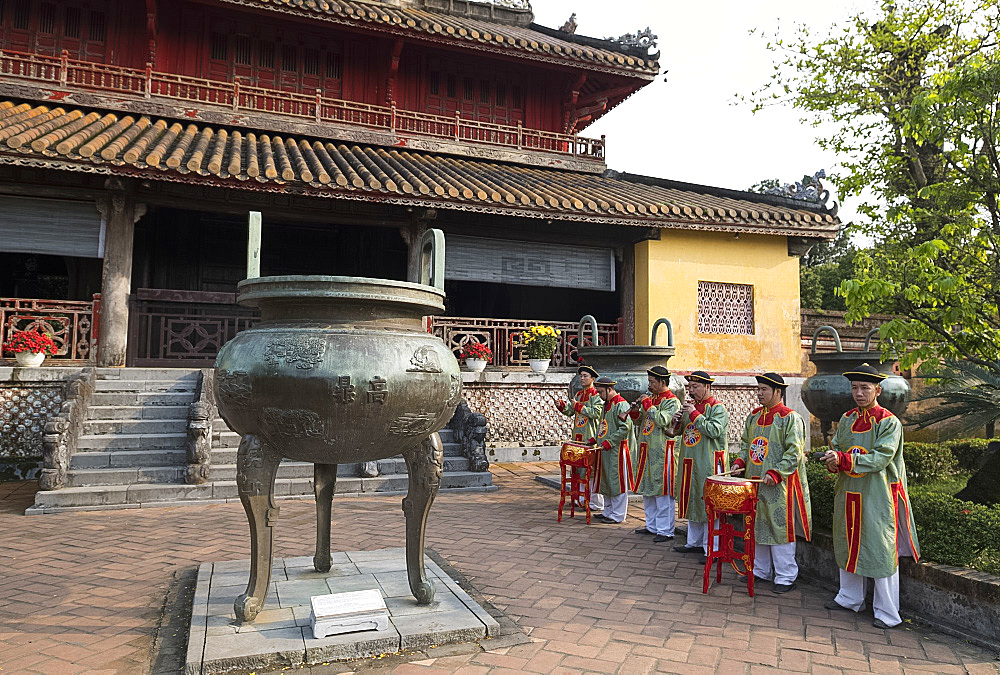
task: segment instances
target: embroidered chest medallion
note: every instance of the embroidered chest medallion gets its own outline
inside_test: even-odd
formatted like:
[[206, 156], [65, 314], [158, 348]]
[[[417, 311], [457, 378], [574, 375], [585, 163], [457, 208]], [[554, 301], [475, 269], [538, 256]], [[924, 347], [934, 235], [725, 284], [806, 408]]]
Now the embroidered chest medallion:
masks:
[[768, 438], [759, 435], [758, 437], [754, 438], [749, 447], [749, 458], [752, 463], [756, 465], [761, 465], [768, 454]]
[[693, 424], [688, 424], [685, 429], [683, 437], [685, 446], [692, 447], [699, 443], [702, 437], [700, 432], [695, 428]]

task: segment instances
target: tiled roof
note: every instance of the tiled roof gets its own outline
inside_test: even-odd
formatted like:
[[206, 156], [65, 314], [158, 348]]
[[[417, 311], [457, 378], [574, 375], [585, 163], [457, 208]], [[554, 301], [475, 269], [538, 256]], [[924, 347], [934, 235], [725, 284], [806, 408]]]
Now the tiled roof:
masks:
[[271, 134], [146, 117], [0, 101], [0, 163], [23, 164], [264, 191], [296, 192], [317, 196], [431, 206], [439, 208], [575, 221], [833, 238], [839, 222], [830, 214], [758, 195], [613, 174], [602, 175], [517, 165], [386, 147]]
[[571, 38], [565, 40], [525, 27], [490, 22], [468, 17], [451, 15], [419, 9], [394, 7], [386, 5], [346, 0], [224, 0], [230, 3], [325, 19], [347, 25], [362, 25], [404, 34], [418, 33], [432, 39], [460, 43], [482, 49], [518, 52], [531, 58], [564, 62], [575, 62], [584, 67], [610, 71], [629, 72], [649, 77], [655, 76], [659, 69], [657, 61], [621, 52], [609, 43], [608, 49], [577, 43]]

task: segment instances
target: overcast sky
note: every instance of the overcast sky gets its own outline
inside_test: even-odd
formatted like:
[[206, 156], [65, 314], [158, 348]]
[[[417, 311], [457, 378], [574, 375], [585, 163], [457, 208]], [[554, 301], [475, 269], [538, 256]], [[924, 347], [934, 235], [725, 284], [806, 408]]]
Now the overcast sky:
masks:
[[[537, 24], [559, 28], [574, 11], [577, 15], [577, 34], [604, 38], [649, 27], [659, 38], [661, 76], [583, 132], [587, 136], [607, 135], [607, 162], [612, 169], [734, 189], [746, 189], [765, 177], [791, 182], [820, 169], [835, 171], [838, 158], [815, 145], [816, 129], [799, 122], [799, 114], [793, 109], [773, 107], [754, 116], [748, 104], [733, 105], [737, 93], [746, 94], [766, 83], [776, 56], [765, 48], [766, 40], [747, 34], [754, 26], [772, 35], [780, 24], [789, 37], [795, 23], [806, 23], [823, 35], [827, 27], [848, 18], [854, 10], [874, 4], [865, 0], [846, 0], [842, 2], [807, 2], [787, 0], [615, 0], [531, 0]], [[841, 205], [840, 218], [847, 223], [855, 214], [850, 202]]]

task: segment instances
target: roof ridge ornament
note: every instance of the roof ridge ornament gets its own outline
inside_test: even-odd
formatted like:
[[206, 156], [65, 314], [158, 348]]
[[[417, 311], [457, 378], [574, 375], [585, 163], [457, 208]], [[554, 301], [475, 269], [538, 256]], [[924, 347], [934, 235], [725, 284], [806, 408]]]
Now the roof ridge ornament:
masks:
[[764, 194], [775, 195], [792, 199], [825, 205], [830, 197], [830, 191], [823, 188], [821, 180], [826, 178], [825, 169], [820, 169], [811, 176], [805, 174], [802, 179], [793, 184], [787, 183], [764, 190]]
[[636, 47], [648, 50], [656, 48], [658, 36], [652, 33], [651, 29], [648, 27], [643, 30], [638, 30], [634, 33], [627, 33], [616, 38], [612, 37], [605, 38], [607, 41], [614, 42], [624, 47], [636, 48]]

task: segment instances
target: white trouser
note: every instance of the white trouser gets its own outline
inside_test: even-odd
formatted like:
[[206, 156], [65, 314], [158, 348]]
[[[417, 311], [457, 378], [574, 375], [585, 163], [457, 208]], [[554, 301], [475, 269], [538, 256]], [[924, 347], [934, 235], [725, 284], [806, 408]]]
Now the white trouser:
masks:
[[603, 511], [604, 516], [616, 522], [623, 522], [626, 516], [628, 501], [628, 494], [624, 493], [616, 496], [612, 496], [600, 495], [605, 498], [605, 503]]
[[[901, 623], [899, 612], [899, 573], [897, 569], [892, 576], [881, 578], [874, 578], [874, 588], [873, 607], [875, 619], [879, 619], [889, 626], [895, 626]], [[857, 612], [865, 608], [865, 577], [840, 569], [840, 590], [835, 599], [837, 603], [846, 608]]]
[[643, 501], [646, 529], [655, 534], [666, 536], [674, 536], [675, 514], [675, 499], [667, 495], [662, 496], [644, 497]]
[[[689, 520], [688, 522], [687, 547], [701, 546], [706, 556], [708, 552], [707, 538], [708, 530], [708, 522], [693, 522]], [[719, 544], [718, 536], [715, 536], [713, 545], [715, 550], [718, 550]]]
[[[591, 489], [590, 504], [591, 511], [602, 511], [605, 505], [604, 496], [597, 491], [598, 487], [596, 479], [596, 472], [592, 470], [590, 489]], [[577, 501], [577, 505], [581, 507], [585, 507], [584, 501], [584, 497], [581, 496]], [[571, 471], [583, 471], [575, 468]]]
[[786, 585], [793, 583], [797, 579], [798, 569], [795, 556], [796, 542], [789, 542], [784, 544], [774, 545], [756, 544], [753, 573], [758, 578], [779, 584]]

